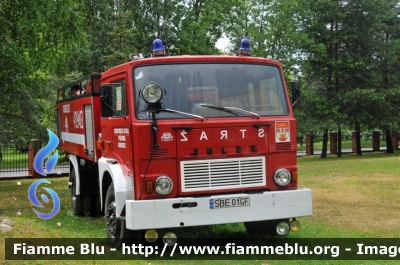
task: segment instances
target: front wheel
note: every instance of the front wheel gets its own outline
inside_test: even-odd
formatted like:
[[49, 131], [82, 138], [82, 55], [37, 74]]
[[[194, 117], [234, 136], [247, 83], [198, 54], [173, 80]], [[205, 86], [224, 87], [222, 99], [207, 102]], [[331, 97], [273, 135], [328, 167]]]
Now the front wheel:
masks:
[[140, 235], [139, 231], [130, 230], [126, 228], [126, 221], [121, 219], [117, 218], [116, 205], [115, 195], [113, 183], [111, 183], [107, 191], [105, 203], [105, 218], [107, 235], [109, 240], [110, 246], [114, 248], [121, 248], [122, 243], [127, 243], [132, 242], [134, 238], [139, 237]]

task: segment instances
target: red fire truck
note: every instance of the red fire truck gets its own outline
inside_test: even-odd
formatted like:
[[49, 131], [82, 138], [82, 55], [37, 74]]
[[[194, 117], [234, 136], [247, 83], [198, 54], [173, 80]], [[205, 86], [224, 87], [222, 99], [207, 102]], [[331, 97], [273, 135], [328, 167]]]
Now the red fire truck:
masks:
[[153, 57], [135, 56], [132, 61], [114, 67], [100, 74], [96, 73], [59, 89], [57, 103], [58, 135], [63, 149], [69, 154], [70, 168], [69, 186], [71, 190], [73, 213], [82, 216], [103, 213], [111, 246], [120, 247], [126, 238], [141, 236], [152, 238], [159, 236], [156, 231], [166, 231], [184, 227], [243, 222], [248, 234], [255, 235], [269, 233], [284, 235], [301, 227], [297, 217], [312, 215], [311, 189], [298, 189], [298, 180], [296, 136], [296, 125], [281, 65], [277, 60], [249, 56], [250, 42], [244, 37], [237, 56], [220, 55], [216, 56], [166, 56], [162, 40], [156, 39], [153, 44]]

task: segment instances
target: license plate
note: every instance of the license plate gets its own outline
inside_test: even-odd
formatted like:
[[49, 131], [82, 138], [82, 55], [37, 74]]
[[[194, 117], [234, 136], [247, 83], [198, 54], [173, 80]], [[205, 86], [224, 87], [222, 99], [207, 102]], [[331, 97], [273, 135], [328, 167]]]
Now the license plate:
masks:
[[250, 206], [250, 197], [248, 196], [242, 196], [240, 197], [226, 198], [210, 199], [210, 209], [224, 208], [233, 207], [239, 207]]

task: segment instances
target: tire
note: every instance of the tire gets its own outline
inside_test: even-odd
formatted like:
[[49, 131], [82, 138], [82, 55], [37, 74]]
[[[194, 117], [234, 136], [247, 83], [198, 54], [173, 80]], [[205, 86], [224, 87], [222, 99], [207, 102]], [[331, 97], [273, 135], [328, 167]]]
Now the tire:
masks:
[[105, 202], [105, 216], [106, 230], [109, 241], [109, 243], [112, 248], [116, 248], [120, 249], [123, 243], [129, 244], [140, 238], [141, 231], [130, 230], [126, 228], [126, 221], [117, 218], [116, 207], [115, 195], [113, 183], [111, 183], [107, 191]]
[[93, 206], [91, 210], [91, 216], [93, 217], [97, 217], [102, 215], [101, 206], [100, 195], [98, 194], [94, 194], [96, 195], [92, 195], [91, 200], [92, 198], [92, 206]]
[[74, 214], [78, 216], [86, 216], [90, 215], [91, 211], [91, 197], [80, 194], [82, 195], [77, 195], [76, 192], [76, 184], [77, 182], [74, 168], [72, 166], [72, 169], [70, 173], [72, 185], [71, 188], [71, 203], [73, 211]]
[[256, 221], [254, 222], [245, 222], [244, 225], [249, 236], [254, 237], [277, 236], [279, 236], [278, 235], [276, 231], [276, 225], [280, 222], [285, 221], [289, 222], [289, 219], [279, 219], [277, 220]]

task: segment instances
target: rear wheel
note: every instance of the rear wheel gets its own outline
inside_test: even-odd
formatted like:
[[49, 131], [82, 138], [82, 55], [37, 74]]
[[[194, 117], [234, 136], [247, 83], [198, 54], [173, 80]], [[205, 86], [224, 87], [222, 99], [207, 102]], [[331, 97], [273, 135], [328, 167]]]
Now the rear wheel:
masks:
[[109, 239], [110, 246], [114, 248], [121, 248], [123, 242], [124, 243], [128, 244], [134, 241], [134, 239], [140, 237], [141, 231], [130, 230], [126, 228], [126, 221], [118, 218], [116, 208], [115, 192], [114, 191], [113, 183], [111, 183], [107, 191], [105, 203], [105, 218], [107, 235]]
[[91, 199], [89, 196], [81, 195], [83, 194], [77, 195], [77, 182], [76, 177], [75, 170], [72, 166], [71, 168], [71, 172], [70, 173], [72, 185], [71, 188], [71, 201], [73, 212], [75, 215], [80, 216], [85, 216], [90, 215], [91, 207]]
[[276, 220], [257, 221], [253, 222], [245, 222], [244, 225], [249, 236], [255, 237], [272, 236], [277, 236], [278, 234], [276, 230], [276, 227], [278, 223], [283, 222], [289, 222], [289, 219], [280, 219]]

